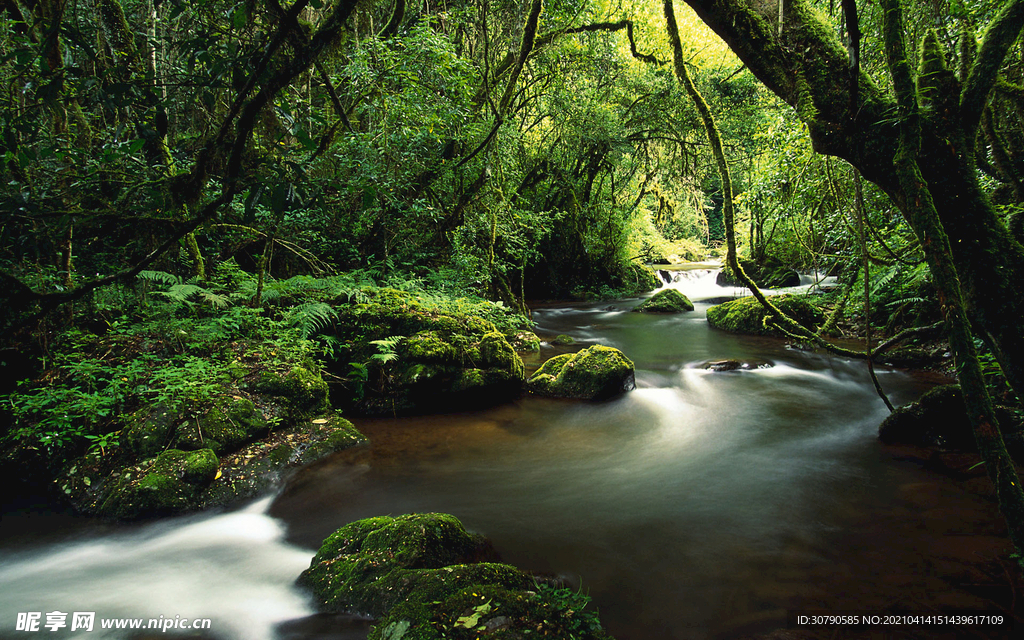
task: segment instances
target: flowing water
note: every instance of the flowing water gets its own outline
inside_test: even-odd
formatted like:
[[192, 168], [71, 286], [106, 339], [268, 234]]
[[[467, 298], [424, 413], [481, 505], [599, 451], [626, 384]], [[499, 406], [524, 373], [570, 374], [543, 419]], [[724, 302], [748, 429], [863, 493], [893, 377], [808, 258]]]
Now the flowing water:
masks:
[[[531, 398], [485, 411], [412, 418], [355, 421], [373, 445], [341, 453], [300, 473], [271, 504], [269, 498], [242, 511], [126, 527], [83, 523], [64, 531], [62, 521], [44, 526], [45, 538], [25, 540], [27, 516], [5, 517], [0, 563], [0, 637], [11, 628], [18, 611], [96, 611], [98, 616], [211, 618], [212, 628], [200, 638], [295, 639], [365, 636], [366, 621], [310, 618], [311, 604], [292, 584], [322, 539], [340, 525], [366, 516], [432, 511], [453, 513], [470, 529], [488, 535], [506, 561], [536, 572], [561, 576], [589, 592], [611, 632], [622, 640], [728, 637], [783, 625], [787, 608], [812, 605], [870, 609], [885, 605], [885, 589], [870, 582], [882, 574], [904, 580], [901, 589], [920, 584], [933, 565], [923, 566], [919, 548], [944, 542], [954, 521], [974, 534], [984, 527], [994, 549], [1000, 543], [990, 504], [975, 496], [963, 495], [882, 449], [874, 436], [887, 411], [869, 383], [863, 364], [789, 349], [779, 340], [731, 335], [710, 329], [703, 317], [710, 300], [738, 293], [714, 285], [712, 271], [681, 273], [669, 284], [692, 296], [696, 312], [669, 316], [629, 313], [638, 300], [540, 308], [533, 312], [540, 336], [567, 333], [583, 344], [600, 343], [622, 349], [636, 364], [637, 389], [619, 399], [595, 404]], [[880, 379], [896, 404], [913, 399], [932, 383], [900, 372], [881, 371]], [[703, 362], [733, 358], [751, 363], [750, 370], [717, 372], [701, 368]], [[546, 345], [534, 365], [558, 351]], [[941, 590], [933, 575], [929, 593]]]

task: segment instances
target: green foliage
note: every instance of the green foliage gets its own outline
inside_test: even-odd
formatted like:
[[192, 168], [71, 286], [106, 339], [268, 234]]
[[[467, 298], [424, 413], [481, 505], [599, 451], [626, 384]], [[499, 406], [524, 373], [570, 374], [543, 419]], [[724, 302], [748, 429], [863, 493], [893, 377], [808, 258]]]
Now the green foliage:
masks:
[[396, 361], [399, 357], [396, 351], [399, 342], [405, 339], [405, 336], [390, 336], [384, 339], [370, 340], [369, 343], [377, 347], [377, 353], [371, 356], [371, 360], [383, 364]]

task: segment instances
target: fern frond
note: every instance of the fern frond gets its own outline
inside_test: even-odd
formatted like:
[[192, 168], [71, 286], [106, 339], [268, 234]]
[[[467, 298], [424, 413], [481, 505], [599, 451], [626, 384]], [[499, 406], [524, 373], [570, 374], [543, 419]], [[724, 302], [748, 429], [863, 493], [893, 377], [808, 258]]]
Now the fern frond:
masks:
[[401, 340], [405, 339], [405, 336], [390, 336], [383, 339], [369, 341], [378, 347], [378, 351], [382, 352], [387, 352], [394, 351]]
[[144, 270], [139, 272], [137, 278], [144, 281], [170, 285], [176, 285], [182, 282], [181, 278], [172, 274], [162, 271]]
[[287, 318], [291, 325], [297, 328], [303, 338], [307, 338], [316, 333], [338, 318], [337, 312], [331, 305], [321, 302], [310, 302], [299, 305], [288, 312]]
[[901, 267], [897, 264], [887, 269], [885, 273], [884, 273], [872, 283], [871, 292], [872, 296], [877, 295], [891, 285], [901, 273]]

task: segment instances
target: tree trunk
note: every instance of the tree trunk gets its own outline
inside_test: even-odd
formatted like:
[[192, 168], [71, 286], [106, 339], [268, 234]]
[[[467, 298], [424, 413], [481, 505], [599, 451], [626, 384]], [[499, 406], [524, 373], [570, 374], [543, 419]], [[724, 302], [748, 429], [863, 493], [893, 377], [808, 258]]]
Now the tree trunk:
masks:
[[[932, 87], [948, 109], [930, 109], [926, 118], [922, 113], [919, 162], [920, 175], [931, 187], [936, 213], [950, 240], [951, 255], [961, 281], [970, 320], [992, 350], [1017, 396], [1024, 398], [1024, 297], [1019, 295], [1019, 283], [1024, 281], [1024, 249], [1001, 221], [976, 179], [973, 143], [983, 107], [1007, 48], [1012, 44], [1024, 23], [1024, 0], [1010, 0], [992, 22], [961, 89], [955, 77], [939, 76], [948, 86]], [[856, 78], [856, 101], [851, 100], [850, 83], [837, 81], [850, 76], [849, 56], [833, 31], [804, 0], [788, 0], [781, 35], [775, 31], [774, 6], [756, 9], [741, 0], [685, 0], [704, 21], [723, 38], [747, 66], [771, 90], [793, 107], [808, 126], [816, 152], [845, 158], [890, 196], [921, 240], [925, 235], [918, 218], [910, 214], [915, 202], [893, 170], [900, 141], [900, 129], [892, 117], [896, 104], [864, 72]]]

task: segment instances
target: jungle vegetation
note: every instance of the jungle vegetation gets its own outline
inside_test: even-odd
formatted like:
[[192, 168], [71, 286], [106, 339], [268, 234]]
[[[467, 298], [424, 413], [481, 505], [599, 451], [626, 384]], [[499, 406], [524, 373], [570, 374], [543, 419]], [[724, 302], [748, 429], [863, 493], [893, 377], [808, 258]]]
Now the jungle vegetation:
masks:
[[[942, 0], [926, 3], [805, 0], [706, 0], [625, 2], [608, 0], [297, 0], [292, 3], [219, 0], [0, 0], [0, 299], [5, 369], [23, 377], [62, 364], [79, 368], [78, 408], [60, 428], [97, 441], [105, 435], [80, 426], [114, 408], [79, 406], [94, 396], [110, 398], [124, 374], [82, 370], [68, 354], [107, 332], [165, 340], [181, 355], [245, 335], [278, 341], [288, 353], [321, 353], [336, 346], [316, 335], [333, 318], [324, 301], [365, 295], [366, 288], [389, 286], [454, 299], [490, 300], [526, 313], [526, 300], [625, 296], [654, 286], [646, 262], [723, 256], [738, 275], [754, 264], [839, 273], [843, 287], [834, 294], [835, 322], [860, 335], [945, 324], [978, 439], [1019, 549], [1024, 547], [1024, 499], [992, 413], [992, 397], [1013, 404], [1024, 386], [1024, 246], [1024, 44], [1024, 0]], [[29, 411], [8, 399], [5, 412]]]

